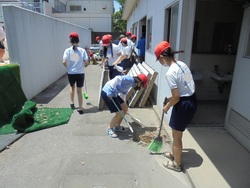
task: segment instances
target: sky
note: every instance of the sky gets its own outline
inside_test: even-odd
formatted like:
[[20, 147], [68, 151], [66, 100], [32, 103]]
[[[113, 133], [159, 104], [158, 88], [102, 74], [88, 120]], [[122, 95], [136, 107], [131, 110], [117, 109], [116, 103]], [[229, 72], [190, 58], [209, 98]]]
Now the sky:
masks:
[[116, 12], [120, 10], [120, 4], [118, 2], [114, 1], [114, 5], [115, 11]]

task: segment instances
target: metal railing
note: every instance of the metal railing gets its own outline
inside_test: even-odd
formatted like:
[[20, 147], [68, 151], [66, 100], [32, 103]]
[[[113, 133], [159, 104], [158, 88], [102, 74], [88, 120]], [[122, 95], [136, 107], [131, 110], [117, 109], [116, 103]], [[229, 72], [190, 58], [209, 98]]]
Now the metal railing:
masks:
[[44, 13], [43, 10], [43, 4], [39, 2], [8, 2], [10, 3], [3, 2], [5, 3], [0, 3], [0, 23], [3, 23], [4, 21], [2, 7], [2, 5], [13, 5], [17, 6], [33, 11], [43, 14]]

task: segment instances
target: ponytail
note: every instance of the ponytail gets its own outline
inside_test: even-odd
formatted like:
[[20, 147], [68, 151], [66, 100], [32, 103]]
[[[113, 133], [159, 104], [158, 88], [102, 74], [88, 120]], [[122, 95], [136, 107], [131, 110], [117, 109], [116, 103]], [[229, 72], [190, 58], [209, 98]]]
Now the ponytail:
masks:
[[113, 46], [111, 42], [110, 44], [111, 51], [112, 59], [113, 57]]
[[169, 58], [174, 58], [174, 55], [180, 53], [184, 53], [184, 51], [182, 50], [178, 51], [174, 51], [172, 48], [168, 48], [164, 51], [163, 52], [161, 55], [171, 57]]
[[[108, 48], [105, 46], [103, 46], [103, 54], [105, 58], [107, 55]], [[113, 47], [111, 42], [110, 44], [111, 51], [112, 59], [113, 57]]]
[[103, 46], [103, 54], [105, 58], [107, 55], [107, 47]]

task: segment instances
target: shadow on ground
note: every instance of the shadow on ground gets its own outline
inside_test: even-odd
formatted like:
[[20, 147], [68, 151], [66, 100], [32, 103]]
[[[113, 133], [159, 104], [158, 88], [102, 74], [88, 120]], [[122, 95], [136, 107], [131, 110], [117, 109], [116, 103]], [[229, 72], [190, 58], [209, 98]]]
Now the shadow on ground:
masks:
[[44, 90], [34, 97], [31, 100], [37, 103], [47, 104], [61, 92], [68, 84], [68, 80], [67, 75], [64, 75]]

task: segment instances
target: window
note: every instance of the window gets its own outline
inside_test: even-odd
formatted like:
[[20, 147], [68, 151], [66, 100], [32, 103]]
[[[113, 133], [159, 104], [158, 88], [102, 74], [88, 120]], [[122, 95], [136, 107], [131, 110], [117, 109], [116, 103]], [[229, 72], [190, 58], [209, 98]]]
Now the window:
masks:
[[54, 12], [57, 12], [66, 13], [66, 5], [62, 3], [58, 0], [55, 0], [54, 3]]
[[212, 53], [219, 54], [224, 54], [222, 53], [228, 54], [232, 54], [233, 47], [235, 47], [234, 40], [233, 36], [235, 36], [235, 29], [236, 27], [234, 23], [215, 23], [214, 28], [213, 38], [212, 45]]
[[150, 50], [151, 49], [152, 39], [152, 18], [148, 20], [147, 23], [147, 37], [146, 40], [147, 38], [146, 42], [147, 40], [146, 44], [147, 48], [148, 49]]
[[165, 27], [164, 29], [166, 34], [163, 38], [168, 41], [173, 49], [176, 49], [177, 27], [178, 27], [177, 23], [178, 23], [179, 3], [177, 3], [170, 7], [171, 8], [166, 9], [165, 14]]
[[235, 55], [237, 52], [242, 20], [244, 11], [243, 7], [244, 1], [234, 1], [234, 3], [229, 3], [226, 1], [197, 1], [196, 7], [194, 28], [193, 37], [192, 53], [205, 54], [210, 54]]
[[70, 5], [70, 11], [81, 11], [81, 6], [79, 5]]

